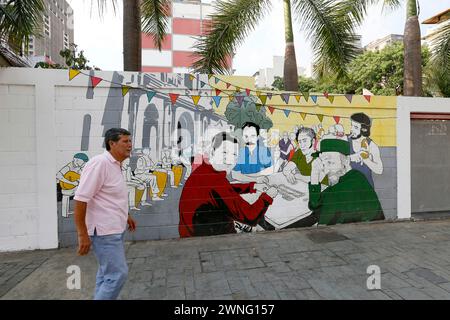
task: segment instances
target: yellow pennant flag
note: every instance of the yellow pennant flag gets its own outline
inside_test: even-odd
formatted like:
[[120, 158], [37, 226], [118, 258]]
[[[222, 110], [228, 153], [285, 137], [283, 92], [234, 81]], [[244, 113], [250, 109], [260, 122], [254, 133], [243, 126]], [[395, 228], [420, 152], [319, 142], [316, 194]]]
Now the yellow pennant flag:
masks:
[[317, 114], [317, 117], [321, 123], [323, 121], [324, 115], [320, 114]]
[[328, 99], [330, 102], [332, 104], [334, 100], [334, 96], [329, 95], [328, 98]]
[[256, 95], [259, 97], [261, 94], [261, 92], [260, 91], [256, 91]]
[[240, 92], [241, 90], [241, 88], [240, 87], [236, 87], [236, 92]]
[[260, 95], [259, 98], [263, 106], [264, 104], [265, 106], [267, 99], [267, 95]]
[[122, 86], [122, 96], [124, 96], [129, 92], [130, 88], [129, 86]]
[[300, 102], [301, 95], [295, 95], [295, 98], [298, 103]]
[[195, 95], [190, 97], [192, 98], [192, 99], [195, 106], [197, 106], [201, 96], [199, 95]]
[[305, 120], [307, 115], [306, 113], [301, 112], [300, 114], [303, 120]]
[[70, 81], [74, 78], [81, 73], [81, 71], [73, 69], [69, 69], [69, 81]]
[[191, 81], [192, 81], [196, 78], [194, 76], [190, 74], [189, 76], [190, 80]]
[[214, 75], [212, 74], [208, 74], [208, 79], [212, 79], [210, 78]]

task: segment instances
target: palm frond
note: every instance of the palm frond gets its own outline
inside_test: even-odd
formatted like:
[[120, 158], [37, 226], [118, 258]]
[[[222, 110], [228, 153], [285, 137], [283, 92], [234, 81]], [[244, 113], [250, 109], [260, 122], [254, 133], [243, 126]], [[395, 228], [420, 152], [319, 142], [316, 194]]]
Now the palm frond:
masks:
[[[117, 0], [91, 0], [91, 17], [92, 15], [92, 9], [94, 5], [94, 2], [96, 2], [98, 11], [100, 17], [104, 17], [103, 16], [105, 12], [108, 8], [111, 5], [113, 9], [113, 12], [116, 13], [117, 7]], [[125, 1], [127, 0], [123, 0]]]
[[371, 6], [375, 5], [379, 3], [383, 3], [383, 11], [389, 9], [394, 10], [401, 6], [402, 0], [342, 0], [342, 4], [355, 20], [356, 24], [360, 24], [363, 22], [369, 8]]
[[211, 15], [211, 21], [207, 28], [204, 36], [197, 38], [196, 49], [195, 53], [198, 59], [194, 64], [194, 68], [196, 72], [207, 73], [227, 73], [229, 68], [227, 64], [227, 59], [234, 53], [236, 48], [242, 43], [247, 35], [255, 28], [257, 24], [264, 16], [271, 7], [270, 0], [218, 0], [215, 4], [215, 14]]
[[355, 33], [353, 19], [350, 14], [346, 3], [333, 0], [295, 0], [294, 2], [297, 18], [306, 32], [307, 38], [311, 41], [315, 59], [315, 65], [318, 66], [314, 71], [320, 73], [319, 66], [322, 70], [332, 70], [339, 77], [347, 76], [346, 65], [358, 54], [358, 48], [356, 45], [358, 38]]
[[166, 0], [144, 0], [141, 5], [142, 23], [142, 31], [152, 36], [157, 47], [161, 52], [162, 44], [163, 42], [168, 30], [168, 18], [170, 15], [170, 1]]
[[33, 35], [40, 35], [38, 28], [42, 20], [42, 15], [45, 10], [45, 6], [42, 0], [16, 0], [14, 1], [9, 1], [2, 9], [2, 13], [0, 21], [0, 37], [7, 38], [9, 43], [13, 45], [15, 50], [20, 51], [24, 43], [27, 48], [29, 41], [29, 37]]
[[432, 48], [431, 52], [432, 54], [431, 58], [433, 64], [441, 66], [445, 70], [450, 73], [450, 24], [446, 24], [437, 31], [437, 35], [434, 39], [430, 41], [430, 47]]

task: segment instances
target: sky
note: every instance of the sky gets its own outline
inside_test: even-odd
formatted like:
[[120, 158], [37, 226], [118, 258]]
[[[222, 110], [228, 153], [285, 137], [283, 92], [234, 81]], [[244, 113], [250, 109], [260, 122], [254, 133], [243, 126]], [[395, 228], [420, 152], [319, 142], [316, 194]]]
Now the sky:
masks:
[[[122, 45], [122, 9], [120, 3], [115, 13], [111, 5], [101, 19], [96, 8], [96, 0], [67, 0], [74, 10], [74, 24], [75, 42], [80, 50], [84, 50], [85, 56], [90, 60], [89, 64], [96, 66], [103, 70], [123, 70]], [[235, 75], [252, 76], [258, 69], [273, 67], [273, 56], [284, 56], [284, 38], [283, 0], [272, 0], [272, 9], [237, 49], [233, 64]], [[389, 10], [382, 11], [382, 5], [377, 5], [370, 8], [363, 24], [356, 30], [362, 37], [362, 45], [366, 46], [370, 42], [390, 34], [403, 34], [406, 12], [405, 5], [395, 11]], [[294, 20], [294, 40], [298, 66], [305, 68], [310, 75], [313, 56], [311, 48], [298, 22]], [[450, 7], [450, 0], [419, 0], [421, 6], [419, 17], [420, 22]], [[422, 36], [433, 26], [421, 25]]]

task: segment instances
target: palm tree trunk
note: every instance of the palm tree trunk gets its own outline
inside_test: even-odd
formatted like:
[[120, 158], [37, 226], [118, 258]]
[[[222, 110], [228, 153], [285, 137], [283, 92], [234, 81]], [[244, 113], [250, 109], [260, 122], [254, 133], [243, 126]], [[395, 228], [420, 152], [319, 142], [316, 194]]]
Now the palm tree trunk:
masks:
[[141, 71], [142, 67], [141, 66], [141, 28], [140, 5], [140, 0], [123, 0], [123, 42], [124, 64], [124, 71]]
[[405, 25], [404, 38], [404, 96], [422, 96], [422, 69], [421, 46], [421, 35], [417, 12], [417, 5], [416, 0], [408, 0], [407, 5], [407, 20]]
[[294, 43], [294, 40], [292, 24], [291, 8], [291, 4], [290, 0], [284, 0], [285, 20], [285, 38], [286, 46], [285, 50], [284, 71], [284, 89], [288, 91], [298, 91], [298, 78], [296, 58]]

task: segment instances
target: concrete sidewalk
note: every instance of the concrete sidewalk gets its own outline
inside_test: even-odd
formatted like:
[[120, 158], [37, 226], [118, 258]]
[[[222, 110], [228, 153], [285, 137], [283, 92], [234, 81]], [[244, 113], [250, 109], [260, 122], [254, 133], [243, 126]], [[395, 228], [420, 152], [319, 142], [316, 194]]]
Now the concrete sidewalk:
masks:
[[[354, 224], [342, 225], [330, 227], [185, 239], [150, 241], [127, 243], [127, 256], [130, 269], [129, 278], [121, 294], [122, 299], [343, 299], [450, 299], [450, 220], [433, 221]], [[64, 249], [0, 254], [0, 299], [91, 299], [94, 287], [97, 264], [91, 252], [87, 257], [78, 257], [74, 248]], [[66, 284], [68, 276], [66, 269], [71, 265], [78, 265], [81, 269], [81, 290], [68, 290]], [[368, 290], [366, 284], [368, 278], [367, 269], [368, 265], [379, 265], [381, 272], [381, 290]]]

